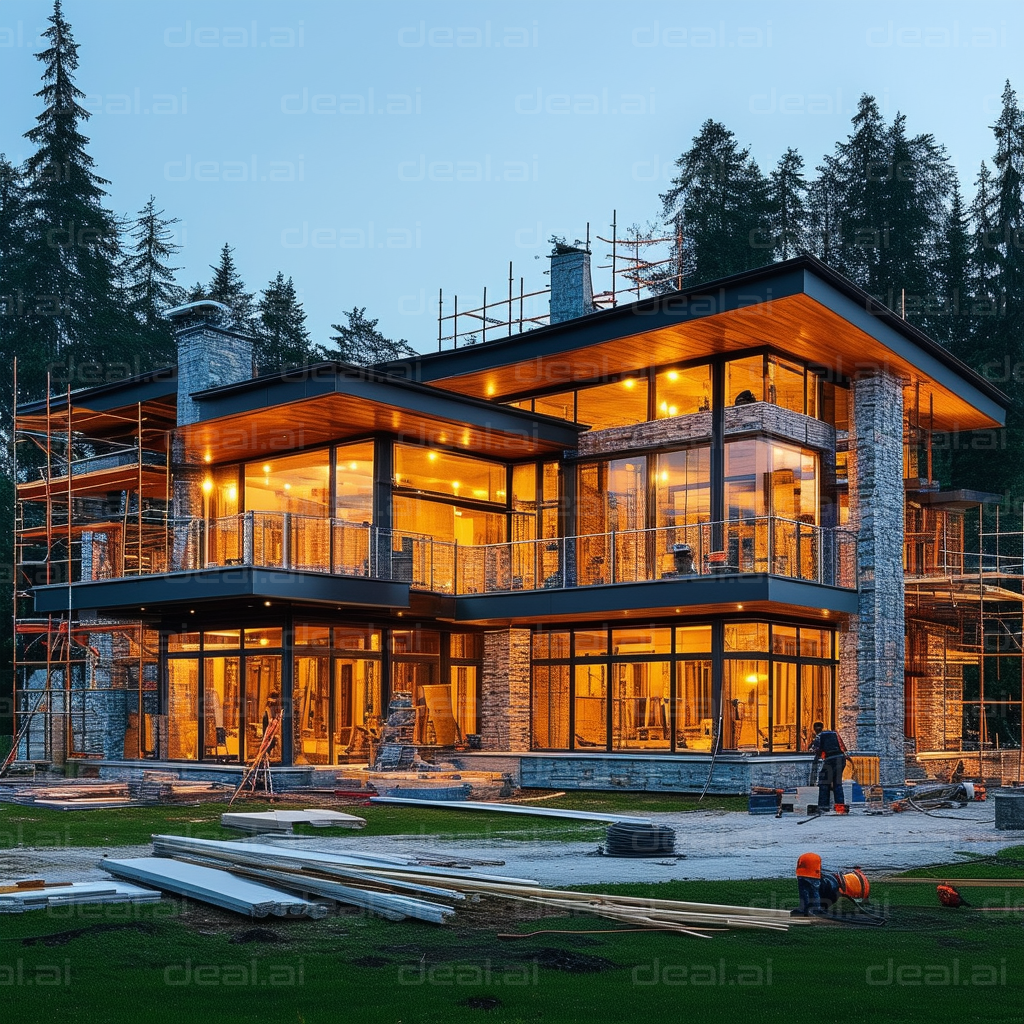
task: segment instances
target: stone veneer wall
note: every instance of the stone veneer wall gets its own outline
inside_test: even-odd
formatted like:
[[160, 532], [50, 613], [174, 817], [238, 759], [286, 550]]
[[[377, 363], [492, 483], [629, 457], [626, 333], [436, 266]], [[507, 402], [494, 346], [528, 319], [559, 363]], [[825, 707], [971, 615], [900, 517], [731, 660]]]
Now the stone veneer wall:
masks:
[[531, 632], [527, 629], [511, 629], [485, 632], [480, 711], [482, 744], [486, 751], [528, 751], [530, 747]]
[[852, 386], [853, 395], [850, 446], [850, 528], [857, 530], [857, 560], [859, 575], [859, 613], [840, 636], [839, 727], [849, 748], [880, 758], [880, 778], [883, 785], [900, 785], [906, 777], [903, 738], [905, 656], [903, 550], [904, 535], [903, 440], [903, 389], [900, 380], [884, 372], [856, 380]]
[[[582, 457], [608, 455], [655, 448], [670, 448], [702, 442], [710, 443], [712, 434], [712, 414], [708, 411], [645, 422], [628, 426], [588, 432], [580, 436], [578, 454]], [[730, 407], [724, 410], [725, 436], [745, 434], [769, 435], [820, 451], [834, 452], [836, 435], [833, 427], [823, 421], [765, 402], [757, 402], [746, 406]]]

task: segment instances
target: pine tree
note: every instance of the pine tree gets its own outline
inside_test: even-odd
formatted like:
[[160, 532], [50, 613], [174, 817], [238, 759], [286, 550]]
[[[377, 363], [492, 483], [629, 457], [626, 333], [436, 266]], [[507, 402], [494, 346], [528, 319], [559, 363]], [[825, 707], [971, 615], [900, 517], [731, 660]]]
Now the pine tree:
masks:
[[117, 219], [103, 207], [105, 180], [93, 171], [94, 162], [86, 150], [88, 140], [78, 129], [91, 115], [78, 102], [85, 94], [73, 83], [79, 52], [62, 12], [60, 0], [56, 0], [48, 29], [43, 34], [50, 44], [36, 57], [44, 64], [43, 87], [36, 95], [44, 101], [44, 110], [25, 137], [37, 147], [25, 166], [26, 200], [33, 213], [26, 228], [21, 274], [26, 292], [22, 315], [17, 318], [19, 348], [36, 356], [25, 364], [33, 379], [25, 381], [34, 392], [42, 390], [41, 376], [46, 364], [69, 355], [80, 361], [126, 358], [132, 348], [130, 324], [118, 285], [119, 240]]
[[804, 161], [795, 148], [788, 148], [768, 178], [774, 227], [775, 251], [778, 257], [785, 260], [806, 249], [808, 217], [807, 198], [808, 186], [803, 173]]
[[857, 111], [852, 120], [853, 130], [847, 141], [837, 146], [838, 198], [843, 218], [840, 246], [834, 251], [833, 258], [836, 269], [872, 292], [877, 286], [881, 248], [888, 242], [885, 227], [884, 183], [890, 168], [884, 121], [873, 96], [863, 95], [859, 101]]
[[222, 248], [218, 264], [209, 266], [214, 274], [209, 284], [202, 289], [203, 294], [196, 294], [198, 284], [189, 295], [191, 301], [202, 298], [212, 299], [228, 306], [232, 311], [232, 322], [234, 327], [244, 333], [254, 334], [258, 331], [253, 293], [247, 292], [233, 258], [233, 249], [226, 242]]
[[972, 332], [970, 316], [973, 303], [971, 279], [971, 241], [968, 218], [959, 186], [954, 180], [952, 198], [935, 261], [935, 271], [937, 283], [937, 309], [924, 329], [962, 359], [968, 354]]
[[675, 162], [679, 172], [668, 191], [661, 195], [664, 221], [682, 225], [682, 253], [676, 245], [672, 255], [683, 268], [684, 284], [707, 281], [770, 263], [772, 256], [771, 207], [767, 182], [747, 149], [739, 149], [733, 134], [722, 124], [709, 119], [702, 126], [689, 149]]
[[292, 278], [285, 279], [283, 273], [279, 272], [263, 291], [257, 306], [259, 318], [259, 329], [255, 357], [259, 372], [305, 364], [316, 356], [306, 324], [306, 314], [297, 298]]
[[125, 288], [130, 308], [141, 328], [140, 339], [154, 361], [169, 362], [174, 360], [173, 334], [170, 324], [162, 315], [165, 310], [184, 301], [185, 290], [175, 283], [174, 272], [179, 269], [169, 264], [181, 247], [174, 243], [170, 228], [178, 222], [177, 218], [164, 218], [163, 211], [157, 211], [154, 197], [150, 196], [131, 227], [130, 234], [135, 243], [124, 264]]
[[344, 315], [348, 322], [345, 326], [332, 323], [332, 329], [338, 333], [329, 339], [338, 347], [328, 353], [329, 357], [358, 365], [371, 365], [399, 359], [417, 354], [404, 339], [394, 341], [386, 338], [377, 328], [378, 319], [368, 320], [365, 316], [365, 308], [355, 307]]
[[841, 169], [836, 157], [827, 155], [816, 169], [819, 175], [808, 187], [808, 238], [811, 251], [830, 266], [838, 269], [841, 261], [843, 222]]

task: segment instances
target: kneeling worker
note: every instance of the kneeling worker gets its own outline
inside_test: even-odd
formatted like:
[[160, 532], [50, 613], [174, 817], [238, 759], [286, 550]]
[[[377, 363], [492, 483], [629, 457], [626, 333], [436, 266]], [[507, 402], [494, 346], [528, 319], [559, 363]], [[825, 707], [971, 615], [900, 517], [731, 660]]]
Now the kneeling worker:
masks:
[[806, 916], [810, 914], [823, 914], [820, 895], [821, 881], [821, 856], [812, 852], [807, 852], [800, 855], [797, 862], [796, 869], [800, 905], [798, 910], [792, 912], [793, 916]]

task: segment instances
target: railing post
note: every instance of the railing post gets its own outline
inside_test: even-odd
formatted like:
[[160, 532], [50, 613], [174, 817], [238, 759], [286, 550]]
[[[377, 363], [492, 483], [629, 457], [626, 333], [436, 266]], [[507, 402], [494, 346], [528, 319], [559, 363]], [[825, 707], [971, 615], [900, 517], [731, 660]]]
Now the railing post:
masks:
[[459, 580], [459, 546], [456, 540], [453, 545], [452, 568], [453, 579], [452, 590], [453, 595], [460, 593], [461, 591]]
[[431, 537], [429, 541], [428, 554], [429, 564], [428, 588], [431, 593], [434, 592], [434, 564], [433, 541], [433, 537]]
[[242, 560], [244, 565], [254, 565], [255, 557], [254, 514], [251, 510], [243, 513], [243, 531]]
[[281, 555], [282, 568], [287, 569], [291, 567], [291, 514], [287, 512], [282, 513], [282, 557]]
[[616, 581], [616, 531], [612, 530], [610, 536], [609, 553], [610, 563], [609, 580], [613, 585]]

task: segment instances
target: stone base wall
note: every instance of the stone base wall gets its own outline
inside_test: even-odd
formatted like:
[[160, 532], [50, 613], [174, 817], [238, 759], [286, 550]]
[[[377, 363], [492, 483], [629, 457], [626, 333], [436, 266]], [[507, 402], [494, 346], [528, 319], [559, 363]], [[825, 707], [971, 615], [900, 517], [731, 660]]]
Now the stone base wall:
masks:
[[527, 629], [506, 629], [485, 633], [480, 712], [482, 744], [489, 751], [527, 751], [530, 746], [530, 728], [531, 632]]

